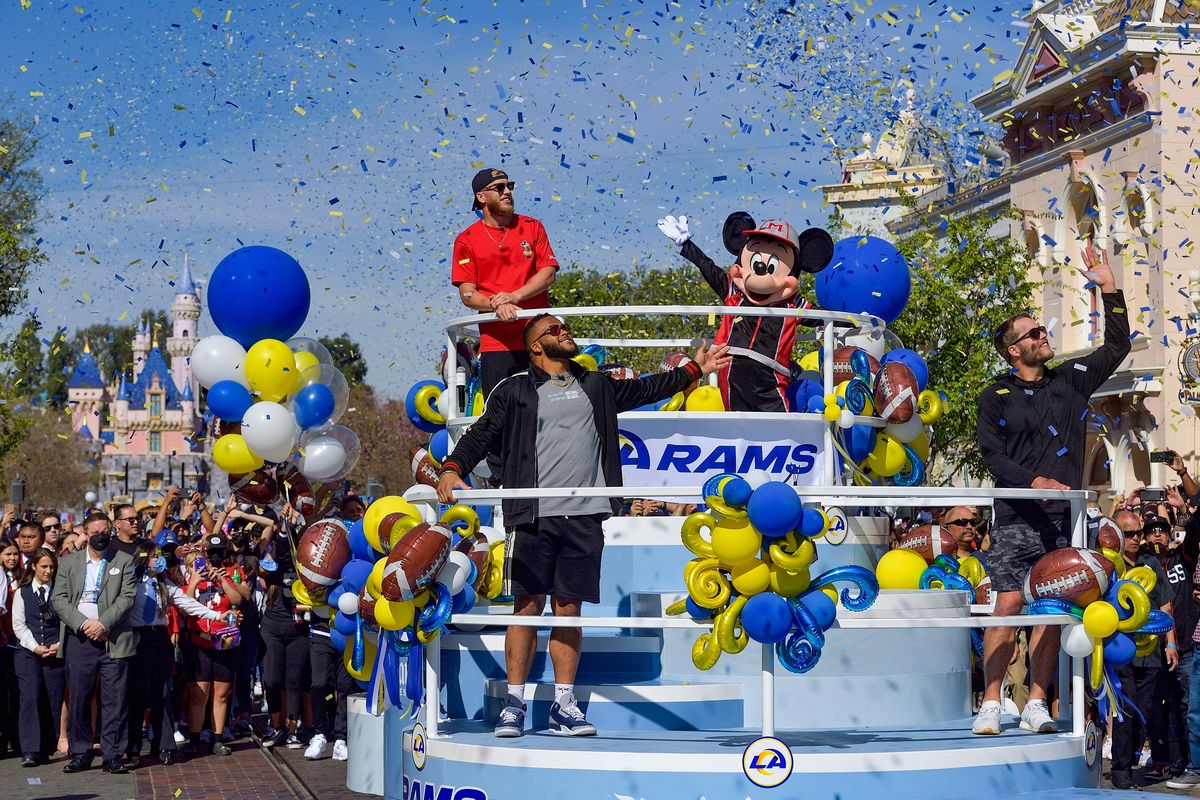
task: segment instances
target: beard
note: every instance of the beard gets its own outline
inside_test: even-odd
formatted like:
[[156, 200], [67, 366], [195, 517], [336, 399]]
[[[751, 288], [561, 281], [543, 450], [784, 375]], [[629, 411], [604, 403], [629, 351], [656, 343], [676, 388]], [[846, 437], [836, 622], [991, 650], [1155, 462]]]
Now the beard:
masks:
[[1034, 368], [1042, 366], [1052, 359], [1054, 355], [1053, 352], [1043, 355], [1040, 351], [1040, 346], [1038, 349], [1022, 353], [1019, 359], [1022, 365], [1026, 367]]
[[579, 354], [579, 349], [577, 345], [573, 340], [568, 344], [562, 344], [559, 340], [555, 339], [542, 345], [543, 352], [547, 357], [554, 358], [564, 358], [569, 359], [574, 357]]

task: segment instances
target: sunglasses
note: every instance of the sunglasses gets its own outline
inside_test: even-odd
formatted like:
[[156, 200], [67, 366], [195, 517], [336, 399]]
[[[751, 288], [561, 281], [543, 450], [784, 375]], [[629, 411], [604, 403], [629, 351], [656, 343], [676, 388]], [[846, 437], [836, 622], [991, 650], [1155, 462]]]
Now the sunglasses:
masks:
[[1036, 326], [1012, 342], [1009, 346], [1015, 345], [1026, 339], [1034, 340], [1043, 338], [1048, 333], [1048, 329], [1044, 326]]
[[570, 326], [564, 323], [562, 324], [555, 323], [548, 326], [537, 338], [541, 338], [548, 335], [557, 337], [564, 332], [571, 335], [572, 331]]
[[485, 191], [494, 191], [501, 195], [505, 189], [510, 192], [514, 191], [516, 186], [515, 182], [508, 181], [510, 182], [505, 182], [488, 186], [479, 191], [487, 192]]
[[951, 525], [967, 527], [978, 527], [982, 524], [982, 520], [977, 518], [962, 518], [952, 521], [948, 521], [945, 525]]

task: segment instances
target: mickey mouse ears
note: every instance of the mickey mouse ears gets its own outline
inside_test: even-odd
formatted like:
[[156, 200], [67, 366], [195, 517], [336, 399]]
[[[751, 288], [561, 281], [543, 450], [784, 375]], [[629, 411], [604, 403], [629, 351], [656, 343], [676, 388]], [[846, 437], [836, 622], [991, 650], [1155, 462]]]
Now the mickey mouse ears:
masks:
[[748, 212], [740, 211], [728, 215], [723, 227], [723, 241], [728, 252], [736, 257], [741, 253], [746, 241], [746, 232], [756, 228], [756, 224], [753, 218]]
[[797, 267], [808, 273], [818, 273], [827, 267], [832, 258], [834, 243], [829, 233], [821, 228], [809, 228], [799, 235]]

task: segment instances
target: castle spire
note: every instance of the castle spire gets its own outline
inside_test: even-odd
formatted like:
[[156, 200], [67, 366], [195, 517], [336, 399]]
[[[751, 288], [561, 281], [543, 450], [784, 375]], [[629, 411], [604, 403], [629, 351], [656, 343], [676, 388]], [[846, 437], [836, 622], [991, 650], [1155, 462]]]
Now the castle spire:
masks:
[[180, 279], [179, 289], [180, 293], [196, 294], [195, 284], [190, 271], [189, 258], [186, 249], [184, 252], [184, 262], [182, 275]]

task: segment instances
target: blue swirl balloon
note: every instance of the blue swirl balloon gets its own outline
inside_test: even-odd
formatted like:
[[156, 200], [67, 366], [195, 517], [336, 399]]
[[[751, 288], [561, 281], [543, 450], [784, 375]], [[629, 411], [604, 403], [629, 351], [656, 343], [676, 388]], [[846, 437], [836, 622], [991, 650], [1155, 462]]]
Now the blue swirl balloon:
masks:
[[926, 468], [924, 462], [908, 444], [900, 443], [907, 456], [907, 464], [891, 479], [894, 486], [914, 486], [923, 484], [926, 479]]
[[879, 584], [875, 575], [864, 567], [853, 565], [843, 565], [829, 570], [811, 581], [811, 587], [805, 594], [820, 590], [821, 586], [842, 581], [850, 583], [860, 591], [853, 596], [849, 589], [844, 589], [839, 593], [843, 606], [852, 611], [861, 611], [870, 607], [879, 595]]
[[1026, 613], [1033, 615], [1056, 614], [1067, 614], [1083, 619], [1083, 609], [1071, 602], [1055, 598], [1043, 598], [1036, 600], [1027, 606]]
[[940, 565], [934, 564], [927, 568], [922, 574], [919, 581], [919, 587], [924, 590], [932, 589], [935, 582], [940, 582], [943, 589], [973, 592], [973, 588], [966, 577], [950, 571]]
[[941, 554], [934, 559], [933, 564], [941, 567], [950, 572], [957, 573], [960, 567], [959, 561], [955, 556], [947, 554]]
[[857, 375], [848, 382], [845, 392], [846, 408], [856, 415], [863, 413], [872, 398], [872, 393], [868, 383]]
[[1151, 609], [1149, 620], [1140, 628], [1135, 632], [1138, 634], [1163, 634], [1173, 629], [1174, 625], [1174, 619], [1168, 614], [1158, 609]]
[[355, 672], [361, 672], [365, 664], [365, 649], [364, 622], [361, 614], [356, 614], [352, 656], [352, 665]]
[[817, 648], [803, 635], [796, 631], [791, 631], [784, 640], [776, 644], [776, 654], [781, 664], [791, 672], [802, 674], [808, 672], [816, 666], [820, 659], [821, 651]]
[[977, 628], [973, 628], [969, 630], [970, 636], [972, 651], [977, 658], [983, 658], [983, 633], [982, 629]]
[[437, 593], [437, 599], [424, 607], [421, 611], [418, 622], [419, 629], [426, 633], [431, 633], [442, 628], [451, 617], [453, 605], [453, 599], [445, 585], [438, 583], [432, 584]]
[[796, 598], [789, 600], [796, 632], [803, 636], [819, 652], [825, 645], [824, 629], [810, 609]]
[[861, 381], [869, 390], [873, 380], [873, 374], [870, 361], [870, 355], [864, 350], [860, 348], [853, 351], [850, 358], [850, 365], [851, 371], [855, 377]]

